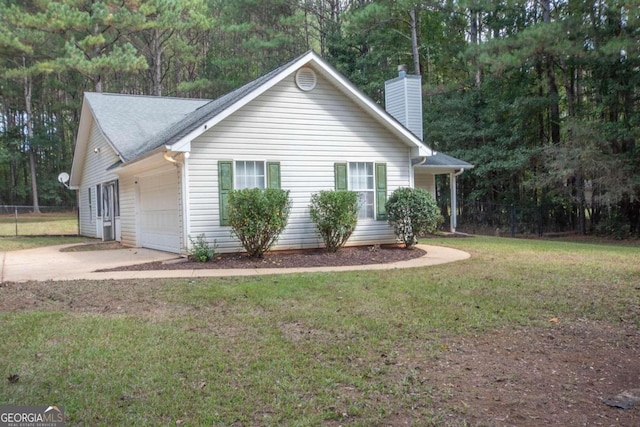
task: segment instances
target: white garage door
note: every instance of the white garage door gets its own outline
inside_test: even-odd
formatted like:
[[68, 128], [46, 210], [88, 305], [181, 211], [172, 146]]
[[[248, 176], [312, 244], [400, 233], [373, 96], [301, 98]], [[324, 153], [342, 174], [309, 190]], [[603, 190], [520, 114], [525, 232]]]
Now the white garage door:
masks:
[[141, 178], [138, 180], [139, 188], [141, 243], [143, 247], [178, 253], [180, 252], [180, 209], [177, 174], [173, 172]]

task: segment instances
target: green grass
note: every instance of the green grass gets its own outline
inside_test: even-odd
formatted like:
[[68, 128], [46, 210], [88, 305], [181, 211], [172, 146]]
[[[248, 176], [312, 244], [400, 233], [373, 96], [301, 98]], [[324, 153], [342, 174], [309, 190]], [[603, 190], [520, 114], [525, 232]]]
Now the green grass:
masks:
[[57, 235], [76, 235], [78, 231], [77, 213], [73, 212], [60, 212], [58, 213], [34, 214], [19, 214], [17, 218], [13, 215], [0, 215], [0, 236], [24, 236]]
[[76, 236], [20, 236], [18, 237], [0, 237], [0, 252], [35, 248], [40, 247], [64, 244], [79, 243], [90, 241], [94, 241], [96, 239], [91, 239], [84, 237]]
[[[87, 239], [82, 237], [76, 236], [78, 231], [77, 214], [73, 212], [62, 212], [60, 213], [51, 213], [34, 215], [32, 214], [20, 214], [17, 219], [12, 215], [0, 215], [0, 251], [6, 251], [35, 248], [38, 247], [87, 241]], [[17, 236], [16, 233], [16, 221], [17, 223]]]
[[[430, 402], [435, 385], [415, 383], [419, 361], [437, 359], [445, 340], [488, 334], [500, 328], [549, 328], [552, 316], [564, 323], [581, 318], [614, 324], [625, 322], [640, 326], [640, 251], [637, 247], [478, 237], [467, 239], [432, 239], [425, 243], [452, 246], [472, 252], [472, 259], [448, 265], [406, 270], [268, 276], [240, 278], [106, 282], [77, 282], [41, 284], [46, 300], [37, 309], [0, 312], [2, 339], [0, 343], [0, 401], [4, 404], [59, 404], [65, 408], [71, 425], [216, 425], [393, 425], [394, 414], [401, 413], [423, 425], [446, 425]], [[21, 379], [10, 385], [4, 378], [17, 373]], [[0, 300], [11, 290], [0, 287]]]

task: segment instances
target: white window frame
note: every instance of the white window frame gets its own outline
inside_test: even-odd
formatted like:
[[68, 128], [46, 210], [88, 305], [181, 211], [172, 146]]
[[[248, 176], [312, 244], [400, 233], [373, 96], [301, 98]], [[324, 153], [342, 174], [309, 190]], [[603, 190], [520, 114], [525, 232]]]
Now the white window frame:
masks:
[[[375, 162], [348, 162], [347, 167], [347, 184], [349, 190], [358, 192], [360, 200], [358, 215], [359, 220], [376, 220], [376, 206], [375, 187], [376, 183], [375, 168]], [[370, 180], [370, 188], [367, 187]]]
[[[233, 164], [234, 166], [234, 189], [247, 189], [256, 188], [265, 189], [267, 185], [267, 162], [264, 160], [234, 160]], [[246, 174], [246, 167], [249, 163], [253, 164], [254, 170], [255, 171], [255, 166], [261, 165], [262, 169], [262, 174], [255, 173], [251, 175]], [[260, 184], [259, 180], [263, 181]]]

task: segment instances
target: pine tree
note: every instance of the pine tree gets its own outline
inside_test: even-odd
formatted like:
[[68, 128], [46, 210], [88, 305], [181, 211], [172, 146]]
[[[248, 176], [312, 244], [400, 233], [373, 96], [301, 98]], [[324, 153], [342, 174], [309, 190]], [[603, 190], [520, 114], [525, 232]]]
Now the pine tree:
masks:
[[44, 24], [47, 31], [62, 36], [65, 42], [64, 53], [59, 59], [60, 64], [75, 70], [90, 79], [96, 92], [103, 92], [105, 76], [120, 73], [133, 73], [148, 68], [144, 57], [140, 55], [132, 44], [125, 40], [129, 35], [142, 28], [145, 20], [137, 1], [129, 0], [122, 1], [112, 0], [56, 0], [48, 3], [45, 11], [36, 16], [36, 21]]

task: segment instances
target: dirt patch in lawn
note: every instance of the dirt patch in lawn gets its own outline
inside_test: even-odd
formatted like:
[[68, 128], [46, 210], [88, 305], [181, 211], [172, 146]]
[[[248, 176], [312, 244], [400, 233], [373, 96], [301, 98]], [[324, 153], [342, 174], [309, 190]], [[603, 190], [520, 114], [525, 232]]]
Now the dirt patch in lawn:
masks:
[[[640, 423], [640, 402], [628, 410], [609, 405], [622, 393], [640, 398], [640, 333], [634, 324], [598, 322], [581, 319], [556, 319], [547, 326], [505, 328], [493, 331], [436, 338], [430, 342], [423, 337], [401, 342], [393, 353], [384, 353], [373, 350], [367, 355], [346, 360], [350, 370], [361, 371], [369, 392], [350, 387], [350, 398], [367, 407], [379, 405], [395, 410], [387, 415], [383, 425], [396, 426], [413, 424], [447, 426], [513, 426], [524, 427], [553, 426], [598, 426], [637, 427]], [[32, 310], [64, 311], [112, 316], [130, 316], [153, 322], [193, 316], [212, 316], [211, 322], [221, 315], [215, 305], [206, 310], [162, 301], [158, 296], [167, 284], [159, 280], [144, 281], [64, 282], [45, 282], [7, 283], [0, 286], [0, 312]], [[303, 324], [282, 325], [286, 337], [304, 336], [304, 340], [333, 340], [331, 334], [309, 333]], [[233, 331], [215, 330], [220, 339], [232, 339]], [[436, 414], [437, 420], [419, 424], [424, 414]], [[358, 422], [356, 415], [349, 421]], [[303, 345], [296, 351], [305, 351]]]
[[[630, 392], [640, 400], [640, 334], [634, 326], [622, 324], [617, 325], [581, 320], [556, 323], [548, 328], [521, 328], [497, 330], [471, 337], [456, 337], [443, 341], [443, 352], [437, 355], [435, 363], [415, 364], [412, 374], [416, 381], [433, 384], [435, 388], [431, 395], [436, 405], [452, 417], [465, 419], [471, 426], [511, 426], [528, 427], [551, 426], [640, 426], [640, 403], [627, 410], [607, 405], [603, 402], [623, 392]], [[404, 370], [411, 369], [413, 360], [408, 360]]]
[[[634, 323], [596, 321], [560, 318], [549, 322], [547, 326], [503, 328], [475, 334], [470, 333], [426, 339], [429, 334], [416, 338], [405, 337], [393, 352], [383, 352], [371, 347], [370, 353], [343, 360], [350, 371], [363, 378], [365, 390], [350, 386], [348, 394], [337, 396], [336, 407], [355, 401], [364, 408], [383, 407], [387, 413], [380, 425], [497, 426], [537, 427], [542, 426], [600, 426], [635, 427], [640, 425], [640, 402], [628, 410], [610, 406], [604, 402], [623, 392], [640, 397], [640, 333]], [[225, 316], [224, 305], [211, 305], [205, 309], [163, 301], [161, 295], [167, 284], [160, 280], [137, 281], [8, 283], [0, 285], [0, 312], [38, 310], [97, 314], [107, 316], [126, 316], [152, 322], [174, 319], [198, 318], [217, 325], [216, 334], [222, 340], [234, 340], [234, 327], [222, 327], [215, 320]], [[320, 343], [334, 338], [322, 330], [311, 334], [303, 323], [277, 325], [298, 351], [305, 351], [304, 340], [312, 340]], [[358, 424], [358, 415], [351, 415], [334, 425]]]
[[[393, 353], [383, 353], [372, 350], [369, 355], [344, 361], [368, 378], [367, 383], [376, 393], [350, 389], [351, 397], [365, 406], [381, 405], [397, 409], [385, 419], [384, 425], [395, 426], [414, 424], [424, 414], [437, 414], [437, 421], [420, 425], [457, 426], [616, 426], [637, 427], [640, 423], [640, 402], [627, 410], [605, 404], [615, 402], [615, 396], [624, 392], [640, 399], [640, 333], [634, 324], [599, 322], [577, 319], [551, 319], [548, 326], [503, 328], [498, 330], [436, 338], [430, 342], [423, 337], [401, 342]], [[130, 316], [153, 322], [193, 316], [212, 316], [211, 322], [215, 323], [214, 317], [222, 315], [214, 305], [207, 310], [163, 301], [159, 296], [167, 284], [161, 280], [136, 281], [7, 283], [0, 285], [0, 312], [32, 310], [63, 311], [111, 316]], [[309, 334], [303, 324], [279, 325], [285, 328], [284, 336], [304, 336], [305, 340], [328, 340], [331, 334]], [[216, 330], [222, 340], [228, 333], [224, 330]], [[357, 423], [357, 416], [350, 420]]]
[[390, 263], [418, 258], [426, 254], [424, 250], [415, 247], [408, 249], [400, 245], [380, 246], [369, 246], [347, 247], [333, 253], [322, 250], [280, 251], [268, 252], [261, 258], [250, 257], [245, 254], [224, 254], [217, 256], [209, 262], [199, 262], [185, 258], [177, 260], [154, 262], [101, 270], [97, 271], [163, 270], [192, 269], [247, 269], [270, 268], [295, 268], [333, 266], [368, 265], [373, 264]]

